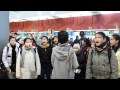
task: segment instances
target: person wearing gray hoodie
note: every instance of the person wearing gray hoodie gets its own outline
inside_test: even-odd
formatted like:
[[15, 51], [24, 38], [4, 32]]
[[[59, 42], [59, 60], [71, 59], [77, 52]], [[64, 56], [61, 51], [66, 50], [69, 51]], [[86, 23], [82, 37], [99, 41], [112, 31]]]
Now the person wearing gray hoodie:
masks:
[[51, 58], [51, 61], [53, 68], [51, 76], [51, 79], [74, 79], [75, 74], [74, 71], [75, 70], [77, 69], [79, 65], [77, 59], [76, 55], [73, 49], [69, 44], [68, 46], [68, 33], [65, 31], [60, 31], [58, 34], [58, 42], [59, 42], [58, 46], [54, 47], [53, 50]]

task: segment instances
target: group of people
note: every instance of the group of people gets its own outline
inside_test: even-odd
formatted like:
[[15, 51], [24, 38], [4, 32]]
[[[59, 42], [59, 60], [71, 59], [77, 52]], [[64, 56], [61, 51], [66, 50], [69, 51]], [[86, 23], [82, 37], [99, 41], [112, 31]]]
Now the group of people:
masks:
[[46, 36], [42, 36], [41, 39], [41, 43], [38, 44], [36, 38], [33, 38], [30, 33], [24, 40], [24, 42], [19, 38], [16, 40], [15, 36], [12, 34], [10, 34], [9, 43], [4, 47], [2, 57], [2, 62], [7, 71], [5, 71], [7, 74], [9, 79], [119, 79], [120, 77], [120, 36], [116, 34], [112, 35], [110, 38], [106, 36], [103, 32], [99, 32], [95, 34], [95, 38], [91, 43], [89, 39], [85, 37], [85, 35], [83, 31], [80, 32], [80, 40], [78, 36], [77, 36], [73, 43], [67, 39], [69, 38], [68, 33], [65, 31], [60, 31], [57, 36], [52, 37], [54, 38], [49, 38]]

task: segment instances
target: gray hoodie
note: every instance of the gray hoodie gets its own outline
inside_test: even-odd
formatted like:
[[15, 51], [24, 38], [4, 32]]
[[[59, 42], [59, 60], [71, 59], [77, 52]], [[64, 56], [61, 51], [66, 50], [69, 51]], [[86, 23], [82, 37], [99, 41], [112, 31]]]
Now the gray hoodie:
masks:
[[[58, 44], [58, 46], [54, 47], [53, 50], [51, 58], [51, 60], [53, 68], [52, 72], [51, 79], [74, 79], [74, 74], [75, 76], [74, 70], [78, 68], [79, 64], [78, 64], [76, 55], [72, 48], [67, 44], [69, 43], [64, 43], [66, 44]], [[69, 55], [69, 63], [67, 63], [67, 58]]]

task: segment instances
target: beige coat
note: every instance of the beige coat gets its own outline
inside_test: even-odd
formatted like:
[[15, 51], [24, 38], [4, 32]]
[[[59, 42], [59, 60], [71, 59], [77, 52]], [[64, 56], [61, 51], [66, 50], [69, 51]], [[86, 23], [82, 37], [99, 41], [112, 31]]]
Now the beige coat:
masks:
[[119, 48], [116, 53], [117, 58], [118, 62], [118, 71], [119, 69], [118, 73], [118, 77], [120, 78], [120, 48]]
[[[19, 53], [17, 58], [16, 67], [16, 78], [25, 79], [33, 79], [37, 78], [37, 75], [40, 75], [41, 71], [41, 66], [40, 61], [37, 50], [36, 51], [36, 55], [35, 53], [36, 57], [35, 55], [36, 59], [34, 59], [34, 55], [31, 54], [34, 54], [30, 51], [25, 53], [25, 58], [24, 65], [22, 65], [22, 59], [23, 55], [22, 57], [19, 50]], [[36, 66], [35, 64], [36, 61]]]

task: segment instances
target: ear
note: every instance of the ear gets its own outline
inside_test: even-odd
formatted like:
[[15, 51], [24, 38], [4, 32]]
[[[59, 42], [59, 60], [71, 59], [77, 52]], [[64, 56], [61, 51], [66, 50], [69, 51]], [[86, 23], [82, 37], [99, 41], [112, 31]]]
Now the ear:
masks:
[[119, 44], [119, 40], [117, 40], [118, 45]]
[[105, 39], [104, 37], [103, 42], [106, 42], [106, 38]]

